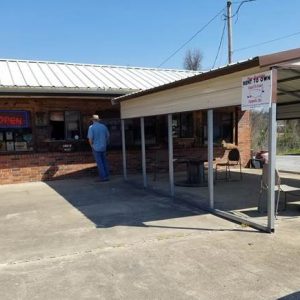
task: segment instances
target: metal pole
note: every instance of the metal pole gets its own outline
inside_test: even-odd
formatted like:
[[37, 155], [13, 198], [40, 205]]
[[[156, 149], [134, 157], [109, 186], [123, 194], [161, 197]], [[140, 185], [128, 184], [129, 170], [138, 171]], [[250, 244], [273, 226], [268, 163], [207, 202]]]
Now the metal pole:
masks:
[[275, 174], [276, 152], [276, 103], [271, 103], [271, 105], [269, 109], [269, 146], [268, 144], [269, 151], [269, 155], [268, 160], [269, 158], [268, 183], [268, 188], [269, 186], [268, 193], [268, 227], [270, 231], [274, 231], [275, 215]]
[[232, 61], [232, 52], [233, 54], [232, 47], [232, 18], [231, 9], [232, 3], [231, 1], [227, 1], [227, 22], [228, 40], [228, 63], [229, 65]]
[[208, 145], [208, 178], [209, 198], [209, 205], [211, 209], [214, 209], [214, 191], [213, 180], [214, 182], [213, 173], [213, 111], [214, 110], [210, 109], [207, 111], [207, 115]]
[[174, 197], [175, 193], [174, 184], [174, 175], [173, 156], [173, 139], [172, 120], [172, 114], [168, 114], [168, 148], [169, 166], [169, 179], [171, 196]]
[[143, 185], [145, 189], [147, 187], [147, 183], [146, 166], [146, 158], [145, 143], [145, 139], [144, 122], [144, 117], [142, 117], [140, 118], [141, 136], [141, 141], [142, 159], [142, 163], [143, 181]]
[[127, 171], [126, 154], [126, 150], [125, 133], [125, 120], [123, 119], [121, 119], [121, 125], [122, 141], [122, 149], [123, 165], [123, 172], [124, 180], [127, 180]]

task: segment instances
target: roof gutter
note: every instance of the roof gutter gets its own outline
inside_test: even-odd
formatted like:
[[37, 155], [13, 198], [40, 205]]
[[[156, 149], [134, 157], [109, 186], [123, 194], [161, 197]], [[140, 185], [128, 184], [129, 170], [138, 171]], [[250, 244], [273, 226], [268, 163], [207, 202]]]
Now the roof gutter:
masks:
[[126, 89], [102, 89], [98, 88], [94, 89], [88, 88], [62, 88], [40, 87], [36, 87], [32, 88], [24, 87], [0, 87], [0, 94], [4, 95], [5, 94], [9, 95], [10, 94], [16, 94], [14, 95], [20, 94], [25, 95], [23, 94], [34, 95], [44, 94], [53, 95], [106, 95], [119, 96], [139, 91], [140, 90]]

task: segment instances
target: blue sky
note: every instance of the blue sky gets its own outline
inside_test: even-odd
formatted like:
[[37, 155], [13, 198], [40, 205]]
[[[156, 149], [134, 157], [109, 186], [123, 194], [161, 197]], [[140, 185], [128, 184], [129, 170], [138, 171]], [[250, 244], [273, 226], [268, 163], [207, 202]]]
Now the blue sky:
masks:
[[[27, 0], [2, 0], [0, 15], [1, 36], [0, 57], [6, 58], [42, 60], [88, 63], [153, 67], [158, 66], [220, 11], [226, 4], [226, 0], [101, 0], [53, 0], [49, 1]], [[233, 61], [240, 60], [259, 55], [300, 47], [300, 0], [257, 0], [243, 4], [238, 14], [233, 20], [233, 46], [234, 50]], [[162, 67], [167, 68], [183, 68], [183, 60], [187, 49], [200, 49], [203, 55], [202, 65], [204, 69], [211, 68], [214, 62], [221, 37], [224, 21], [221, 14], [202, 32], [195, 37], [186, 47], [165, 63]], [[227, 31], [225, 31], [224, 42], [215, 66], [227, 64]], [[243, 50], [238, 49], [250, 46], [289, 35], [299, 33], [292, 37]], [[241, 1], [233, 1], [233, 13], [235, 12]]]

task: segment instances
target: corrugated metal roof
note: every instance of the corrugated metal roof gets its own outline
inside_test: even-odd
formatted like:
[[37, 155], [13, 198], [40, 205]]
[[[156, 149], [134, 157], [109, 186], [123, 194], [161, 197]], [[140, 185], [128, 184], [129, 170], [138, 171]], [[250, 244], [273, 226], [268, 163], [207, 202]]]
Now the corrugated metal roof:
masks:
[[95, 91], [108, 92], [115, 91], [121, 93], [127, 93], [147, 89], [186, 78], [201, 73], [193, 71], [169, 69], [145, 68], [117, 66], [85, 64], [37, 61], [18, 60], [6, 59], [0, 59], [0, 91], [16, 91], [21, 90], [36, 91], [40, 91], [44, 89], [51, 92], [67, 91], [90, 92]]

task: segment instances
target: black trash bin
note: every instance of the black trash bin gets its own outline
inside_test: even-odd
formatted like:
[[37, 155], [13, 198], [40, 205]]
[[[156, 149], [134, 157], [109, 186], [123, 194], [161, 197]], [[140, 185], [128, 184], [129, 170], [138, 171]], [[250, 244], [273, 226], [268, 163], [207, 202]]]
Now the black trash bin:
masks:
[[262, 168], [263, 164], [263, 161], [260, 159], [259, 159], [253, 158], [255, 159], [251, 159], [251, 164], [253, 168], [258, 169]]

